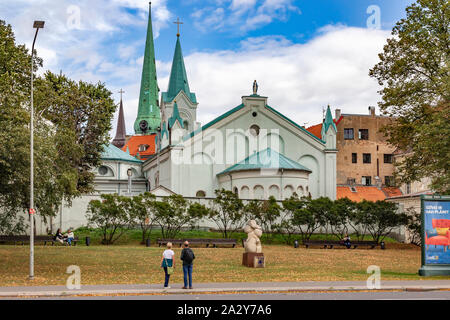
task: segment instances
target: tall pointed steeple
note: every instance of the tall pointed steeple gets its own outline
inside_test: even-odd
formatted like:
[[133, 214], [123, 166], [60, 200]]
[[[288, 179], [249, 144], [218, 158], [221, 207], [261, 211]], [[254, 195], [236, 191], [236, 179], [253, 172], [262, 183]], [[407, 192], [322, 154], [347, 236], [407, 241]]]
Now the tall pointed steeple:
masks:
[[178, 32], [177, 36], [177, 40], [173, 60], [169, 83], [168, 91], [163, 94], [163, 98], [165, 102], [172, 102], [181, 90], [188, 96], [192, 103], [197, 103], [195, 93], [191, 93], [190, 90], [185, 67], [180, 41], [180, 35]]
[[122, 90], [120, 91], [121, 95], [119, 113], [117, 127], [116, 131], [116, 135], [113, 141], [112, 140], [112, 144], [118, 148], [122, 148], [125, 145], [126, 141], [126, 130], [125, 123], [123, 106], [122, 95], [123, 91]]
[[331, 111], [330, 106], [328, 105], [324, 122], [323, 121], [321, 136], [322, 134], [322, 139], [325, 140], [324, 138], [330, 127], [334, 128], [334, 131], [337, 132], [337, 128], [333, 120], [333, 117]]
[[138, 112], [136, 120], [134, 124], [134, 129], [136, 134], [151, 134], [156, 133], [156, 129], [160, 124], [161, 118], [158, 100], [159, 100], [159, 88], [157, 82], [155, 55], [151, 14], [151, 2], [150, 4], [148, 26], [142, 75], [140, 93]]

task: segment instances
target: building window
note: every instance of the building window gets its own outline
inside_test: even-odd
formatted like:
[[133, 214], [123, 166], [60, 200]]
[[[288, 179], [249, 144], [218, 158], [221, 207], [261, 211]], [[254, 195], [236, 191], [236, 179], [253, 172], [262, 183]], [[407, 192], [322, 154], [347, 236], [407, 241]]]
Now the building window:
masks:
[[205, 192], [201, 190], [199, 191], [197, 191], [196, 196], [198, 198], [205, 198], [206, 196]]
[[344, 139], [347, 140], [353, 140], [354, 138], [354, 129], [352, 128], [344, 128]]
[[394, 185], [394, 177], [392, 176], [385, 176], [385, 185], [388, 187], [393, 187]]
[[145, 152], [148, 148], [150, 146], [146, 145], [139, 145], [139, 152]]
[[369, 133], [368, 129], [359, 129], [359, 140], [369, 140]]
[[255, 137], [259, 135], [260, 131], [260, 127], [257, 125], [252, 125], [250, 128], [250, 132], [254, 137], [255, 135]]
[[406, 186], [406, 194], [410, 194], [411, 192], [411, 183], [407, 183]]
[[371, 176], [363, 176], [362, 179], [362, 185], [369, 186], [371, 186], [372, 185], [371, 180]]
[[363, 163], [368, 164], [372, 163], [371, 162], [371, 154], [363, 153]]
[[350, 185], [355, 185], [356, 183], [356, 179], [354, 178], [347, 178], [347, 184]]
[[393, 155], [391, 154], [384, 154], [384, 163], [387, 163], [392, 164], [393, 162]]
[[357, 163], [357, 153], [352, 153], [352, 163]]
[[98, 170], [99, 174], [104, 176], [105, 175], [108, 173], [108, 168], [105, 166], [101, 166]]

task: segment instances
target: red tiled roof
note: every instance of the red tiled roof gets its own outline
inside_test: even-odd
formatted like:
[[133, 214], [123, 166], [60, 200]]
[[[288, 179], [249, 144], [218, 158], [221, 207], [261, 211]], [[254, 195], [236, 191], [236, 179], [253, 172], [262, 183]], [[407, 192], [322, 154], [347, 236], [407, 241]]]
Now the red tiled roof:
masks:
[[[146, 158], [149, 156], [154, 154], [156, 149], [155, 140], [156, 134], [151, 134], [153, 135], [133, 136], [126, 142], [126, 143], [122, 149], [125, 153], [128, 147], [130, 155], [135, 156], [138, 152], [140, 156], [140, 158]], [[140, 152], [138, 147], [142, 145], [147, 145], [149, 146], [147, 150], [145, 151]]]
[[400, 194], [401, 196], [401, 191], [397, 188], [385, 188], [379, 189], [375, 186], [355, 186], [356, 192], [352, 192], [350, 186], [337, 186], [337, 199], [347, 198], [353, 201], [359, 202], [363, 200], [373, 201], [384, 200], [389, 197], [395, 194], [396, 195]]
[[388, 198], [389, 197], [399, 196], [403, 195], [400, 189], [399, 188], [391, 187], [384, 187], [382, 189]]
[[[321, 135], [322, 127], [322, 123], [315, 125], [310, 127], [306, 129], [308, 131], [320, 139], [322, 138]], [[341, 116], [336, 122], [336, 119], [333, 120], [336, 125], [337, 126], [343, 118], [343, 116]]]

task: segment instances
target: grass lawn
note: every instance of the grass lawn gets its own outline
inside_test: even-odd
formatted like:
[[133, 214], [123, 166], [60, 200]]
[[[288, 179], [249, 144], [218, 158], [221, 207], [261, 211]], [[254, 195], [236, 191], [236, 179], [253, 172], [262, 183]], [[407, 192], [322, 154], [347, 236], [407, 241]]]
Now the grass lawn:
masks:
[[[369, 277], [366, 273], [368, 265], [377, 265], [381, 267], [382, 280], [408, 279], [421, 279], [417, 274], [420, 264], [420, 249], [412, 245], [390, 244], [386, 250], [376, 249], [358, 249], [354, 250], [338, 249], [309, 249], [280, 245], [264, 245], [263, 250], [266, 257], [266, 269], [252, 269], [241, 266], [243, 248], [193, 248], [196, 255], [194, 266], [194, 282], [225, 282], [294, 281], [320, 281], [365, 280]], [[160, 266], [161, 254], [165, 248], [137, 246], [86, 246], [82, 244], [76, 247], [52, 246], [35, 246], [35, 280], [31, 282], [27, 280], [29, 269], [29, 246], [0, 245], [0, 286], [45, 285], [65, 285], [68, 275], [64, 273], [69, 265], [78, 265], [81, 269], [81, 284], [150, 284], [163, 283], [164, 274]], [[179, 257], [181, 249], [175, 248], [177, 266], [170, 282], [175, 283], [182, 283], [182, 271]]]

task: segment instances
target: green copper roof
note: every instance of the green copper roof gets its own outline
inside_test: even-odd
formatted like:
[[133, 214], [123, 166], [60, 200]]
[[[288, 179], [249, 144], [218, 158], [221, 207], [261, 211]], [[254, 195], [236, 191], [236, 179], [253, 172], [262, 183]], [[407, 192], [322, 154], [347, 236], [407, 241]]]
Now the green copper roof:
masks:
[[330, 126], [334, 128], [337, 133], [337, 129], [332, 116], [330, 106], [328, 106], [326, 114], [325, 120], [322, 127], [322, 137], [324, 137]]
[[169, 129], [171, 129], [177, 120], [178, 120], [182, 128], [184, 128], [183, 120], [180, 115], [178, 107], [176, 101], [174, 104], [173, 111], [172, 115], [168, 120]]
[[[159, 100], [159, 89], [157, 83], [157, 78], [155, 58], [155, 53], [152, 27], [151, 10], [151, 5], [150, 7], [148, 25], [144, 59], [141, 82], [139, 104], [137, 117], [134, 126], [135, 134], [151, 134], [156, 133], [156, 128], [160, 125], [161, 119], [158, 100]], [[141, 129], [140, 122], [146, 120], [148, 129], [145, 132]]]
[[101, 160], [118, 161], [142, 163], [142, 161], [130, 155], [129, 153], [125, 152], [111, 144], [109, 144], [104, 146], [104, 150], [101, 154]]
[[191, 93], [190, 90], [187, 77], [181, 46], [179, 36], [177, 36], [176, 48], [175, 49], [170, 77], [168, 91], [163, 93], [163, 100], [166, 102], [171, 102], [177, 96], [180, 91], [184, 91], [184, 92], [189, 98], [193, 103], [197, 103], [195, 93]]
[[218, 174], [219, 175], [231, 172], [247, 170], [273, 169], [296, 170], [300, 170], [304, 171], [313, 172], [312, 171], [298, 163], [271, 149], [272, 148], [267, 148], [248, 157], [244, 160], [230, 167]]
[[168, 138], [168, 136], [169, 136], [166, 124], [166, 122], [164, 121], [161, 126], [161, 139], [163, 139], [166, 134]]

